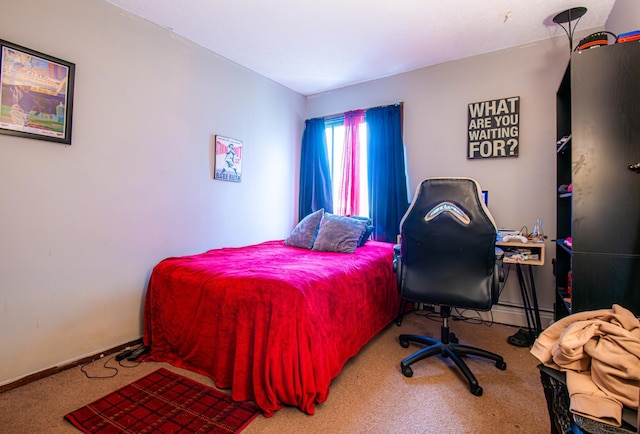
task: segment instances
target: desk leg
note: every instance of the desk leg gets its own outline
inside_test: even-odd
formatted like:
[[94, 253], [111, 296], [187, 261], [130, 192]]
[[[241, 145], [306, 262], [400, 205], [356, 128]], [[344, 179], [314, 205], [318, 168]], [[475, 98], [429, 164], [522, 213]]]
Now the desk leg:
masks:
[[541, 322], [540, 318], [536, 291], [531, 267], [529, 264], [529, 284], [528, 286], [522, 268], [522, 264], [516, 263], [516, 269], [523, 302], [523, 306], [527, 322], [527, 330], [520, 330], [512, 337], [513, 345], [520, 345], [525, 335], [529, 347], [541, 331]]
[[533, 276], [532, 267], [533, 266], [529, 265], [529, 276], [531, 293], [531, 297], [533, 301], [534, 311], [535, 315], [536, 337], [542, 332], [541, 322], [536, 290]]
[[516, 269], [522, 297], [523, 305], [527, 321], [527, 325], [530, 333], [535, 326], [535, 320], [532, 309], [529, 295], [521, 264], [516, 264]]

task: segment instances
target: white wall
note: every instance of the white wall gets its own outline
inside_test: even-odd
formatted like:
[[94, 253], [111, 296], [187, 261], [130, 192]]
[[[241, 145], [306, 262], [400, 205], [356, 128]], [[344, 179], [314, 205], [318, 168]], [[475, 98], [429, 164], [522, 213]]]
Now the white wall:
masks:
[[[0, 346], [0, 385], [141, 337], [143, 295], [151, 269], [160, 260], [169, 256], [196, 253], [216, 247], [240, 245], [285, 237], [295, 224], [297, 196], [297, 168], [304, 115], [304, 97], [183, 39], [163, 28], [135, 18], [100, 0], [26, 0], [4, 3], [0, 15], [0, 38], [76, 63], [75, 103], [71, 146], [4, 135], [0, 135]], [[245, 142], [242, 183], [221, 182], [211, 178], [210, 154], [213, 134], [222, 134]]]
[[640, 30], [640, 1], [636, 0], [617, 0], [605, 25], [606, 30], [610, 31], [616, 34], [624, 33], [636, 30]]
[[[404, 132], [411, 196], [421, 179], [437, 176], [467, 176], [477, 179], [483, 188], [489, 190], [489, 207], [499, 227], [517, 230], [524, 226], [531, 230], [535, 218], [542, 218], [549, 239], [546, 243], [546, 264], [542, 267], [534, 267], [535, 284], [542, 313], [543, 328], [551, 321], [555, 294], [551, 260], [555, 255], [555, 245], [550, 240], [555, 238], [556, 196], [556, 105], [556, 92], [569, 60], [569, 40], [558, 26], [559, 37], [524, 46], [442, 64], [313, 96], [307, 97], [307, 117], [312, 118], [359, 108], [364, 108], [404, 101]], [[518, 157], [467, 160], [466, 156], [467, 144], [467, 107], [469, 103], [512, 97], [520, 96], [520, 148]], [[527, 324], [522, 309], [496, 305], [493, 310], [495, 321], [519, 325]], [[522, 306], [522, 299], [514, 266], [500, 299], [500, 303]]]

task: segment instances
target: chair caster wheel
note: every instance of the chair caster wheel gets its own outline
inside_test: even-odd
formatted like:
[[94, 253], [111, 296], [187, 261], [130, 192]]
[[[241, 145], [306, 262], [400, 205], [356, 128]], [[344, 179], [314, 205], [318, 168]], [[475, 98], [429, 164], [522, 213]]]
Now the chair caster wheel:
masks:
[[507, 366], [506, 362], [502, 361], [503, 362], [496, 362], [496, 367], [501, 370], [506, 370]]
[[413, 373], [412, 369], [408, 366], [405, 366], [405, 365], [401, 363], [401, 370], [404, 376], [410, 378], [408, 377], [412, 377]]
[[459, 339], [456, 337], [455, 333], [451, 332], [449, 334], [449, 341], [452, 343], [459, 343]]
[[404, 348], [408, 348], [409, 346], [409, 341], [401, 338], [399, 341], [400, 345]]
[[476, 396], [482, 396], [483, 392], [483, 388], [481, 386], [477, 385], [473, 386], [473, 384], [470, 388], [472, 394]]

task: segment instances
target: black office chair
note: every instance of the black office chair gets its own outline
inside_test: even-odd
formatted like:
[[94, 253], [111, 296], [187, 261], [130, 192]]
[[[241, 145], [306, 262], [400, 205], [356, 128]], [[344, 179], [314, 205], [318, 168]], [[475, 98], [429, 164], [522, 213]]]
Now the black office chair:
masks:
[[462, 372], [469, 382], [472, 395], [481, 396], [483, 391], [475, 377], [461, 357], [469, 355], [487, 358], [494, 361], [497, 368], [505, 370], [506, 364], [501, 356], [488, 351], [460, 344], [454, 334], [449, 331], [448, 320], [453, 307], [487, 312], [498, 299], [500, 282], [503, 278], [502, 267], [503, 252], [495, 247], [497, 229], [492, 217], [483, 201], [479, 184], [471, 178], [431, 178], [424, 180], [418, 185], [414, 199], [400, 224], [401, 243], [394, 258], [394, 270], [397, 274], [398, 289], [405, 301], [440, 306], [442, 321], [440, 340], [423, 336], [407, 334], [400, 335], [399, 340], [403, 348], [408, 348], [410, 342], [417, 342], [428, 346], [401, 361], [401, 372], [407, 377], [414, 375], [410, 365], [418, 361], [436, 354], [450, 358]]

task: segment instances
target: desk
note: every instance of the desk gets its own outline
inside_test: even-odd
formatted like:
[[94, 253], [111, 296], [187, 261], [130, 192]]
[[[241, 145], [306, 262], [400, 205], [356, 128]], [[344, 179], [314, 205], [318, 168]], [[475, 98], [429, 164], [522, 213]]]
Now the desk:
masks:
[[[509, 264], [515, 264], [527, 322], [528, 330], [527, 332], [518, 331], [517, 335], [522, 336], [528, 336], [528, 346], [530, 346], [542, 330], [538, 302], [532, 270], [532, 266], [540, 266], [544, 265], [545, 259], [545, 244], [529, 242], [528, 243], [514, 242], [497, 242], [495, 245], [505, 251], [505, 257], [502, 263]], [[506, 258], [507, 251], [530, 249], [532, 255], [537, 255], [537, 259], [523, 259]], [[524, 265], [528, 266], [528, 283], [522, 268]]]

